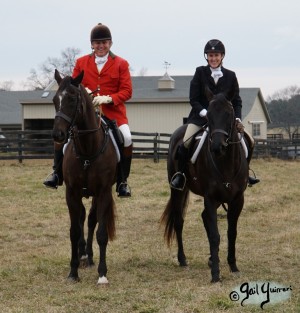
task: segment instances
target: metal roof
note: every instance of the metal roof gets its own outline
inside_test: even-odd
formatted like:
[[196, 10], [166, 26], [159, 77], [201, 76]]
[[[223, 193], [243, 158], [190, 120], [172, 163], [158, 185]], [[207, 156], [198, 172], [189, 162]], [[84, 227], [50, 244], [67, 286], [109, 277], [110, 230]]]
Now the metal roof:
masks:
[[[172, 102], [189, 102], [189, 89], [192, 76], [188, 75], [176, 76], [171, 77], [164, 75], [163, 77], [157, 76], [132, 76], [133, 90], [133, 97], [128, 101], [128, 105], [131, 102], [151, 103]], [[31, 91], [0, 91], [0, 125], [17, 124], [22, 124], [21, 107], [21, 103], [42, 104], [50, 104], [57, 88], [54, 80], [45, 90]], [[240, 93], [243, 103], [243, 117], [247, 115], [253, 107], [256, 97], [258, 96], [267, 119], [270, 123], [270, 118], [260, 88], [256, 87], [257, 88], [240, 88]], [[158, 89], [158, 83], [161, 78], [174, 80], [175, 85], [174, 89]]]

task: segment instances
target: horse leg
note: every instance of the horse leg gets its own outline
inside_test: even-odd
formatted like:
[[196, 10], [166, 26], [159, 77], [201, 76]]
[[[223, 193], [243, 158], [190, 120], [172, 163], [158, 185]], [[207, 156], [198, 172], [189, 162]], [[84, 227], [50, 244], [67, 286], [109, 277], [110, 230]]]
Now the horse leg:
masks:
[[219, 257], [220, 234], [219, 234], [217, 222], [217, 206], [205, 196], [204, 201], [204, 205], [205, 207], [202, 213], [202, 217], [203, 221], [207, 234], [209, 242], [210, 248], [210, 257], [209, 264], [211, 268], [211, 274], [212, 278], [211, 282], [216, 282], [220, 281]]
[[88, 217], [88, 232], [86, 250], [88, 258], [87, 261], [87, 266], [92, 266], [94, 265], [93, 256], [93, 248], [92, 248], [94, 233], [97, 223], [97, 209], [95, 201], [95, 197], [94, 199], [93, 197], [92, 204]]
[[85, 208], [82, 203], [82, 205], [80, 210], [81, 212], [80, 217], [80, 221], [81, 235], [79, 241], [79, 246], [78, 244], [79, 252], [79, 258], [81, 263], [84, 263], [82, 264], [83, 266], [85, 265], [86, 253], [86, 243], [84, 233], [84, 225], [86, 217], [86, 213]]
[[230, 269], [231, 272], [239, 272], [239, 271], [236, 264], [236, 253], [235, 246], [237, 234], [237, 227], [238, 219], [243, 207], [244, 203], [244, 195], [243, 195], [237, 199], [233, 202], [228, 205], [227, 222], [228, 220], [228, 230], [227, 234], [228, 238], [228, 255], [227, 259]]
[[70, 232], [71, 248], [71, 258], [70, 265], [71, 269], [69, 274], [68, 279], [74, 281], [79, 281], [78, 271], [79, 263], [80, 265], [79, 258], [78, 247], [81, 234], [81, 227], [80, 223], [81, 211], [82, 209], [80, 205], [77, 204], [81, 202], [81, 199], [74, 194], [71, 195], [70, 191], [67, 190], [66, 195], [67, 204], [69, 209], [69, 213], [71, 222]]
[[[207, 237], [209, 240], [209, 229], [208, 220], [206, 214], [206, 210], [203, 210], [202, 214], [201, 215], [203, 221], [204, 227], [206, 231]], [[211, 260], [211, 256], [210, 256], [208, 261], [208, 265], [211, 269], [212, 264]]]
[[176, 217], [174, 225], [174, 227], [176, 234], [177, 243], [178, 247], [178, 251], [177, 255], [178, 261], [180, 266], [187, 266], [186, 256], [185, 255], [184, 251], [182, 234], [184, 222], [184, 219], [182, 215], [180, 214], [179, 213]]
[[114, 228], [114, 202], [112, 196], [112, 192], [111, 188], [102, 192], [101, 196], [97, 200], [97, 212], [98, 228], [96, 234], [97, 242], [99, 246], [99, 251], [100, 253], [98, 269], [99, 278], [97, 284], [107, 284], [108, 282], [106, 277], [107, 271], [106, 256], [106, 252], [108, 241], [108, 239], [113, 239], [115, 229]]

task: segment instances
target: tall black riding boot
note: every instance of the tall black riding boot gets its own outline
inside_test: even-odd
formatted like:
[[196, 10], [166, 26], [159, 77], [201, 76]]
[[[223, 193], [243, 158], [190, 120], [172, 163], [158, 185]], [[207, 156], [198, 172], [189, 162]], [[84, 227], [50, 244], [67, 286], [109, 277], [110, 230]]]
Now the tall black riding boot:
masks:
[[43, 183], [46, 187], [56, 189], [58, 188], [58, 186], [63, 184], [63, 174], [62, 170], [63, 156], [63, 149], [59, 149], [61, 150], [55, 150], [54, 153], [54, 158], [53, 173], [49, 175]]
[[[250, 138], [250, 134], [248, 134], [245, 130], [244, 135], [244, 139], [245, 137], [248, 143], [248, 154], [247, 161], [249, 165], [251, 160], [254, 148], [254, 139]], [[254, 176], [250, 176], [249, 174], [248, 181], [248, 186], [251, 187], [255, 184], [260, 182], [260, 179], [256, 178], [255, 173]], [[254, 173], [254, 172], [252, 169], [251, 171]]]
[[118, 165], [118, 170], [117, 181], [116, 190], [118, 194], [118, 196], [122, 198], [125, 197], [131, 197], [131, 191], [129, 186], [127, 182], [130, 172], [132, 157], [132, 145], [128, 147], [124, 147], [123, 154], [122, 152], [121, 160]]
[[183, 145], [185, 144], [181, 144], [178, 148], [177, 152], [178, 162], [178, 170], [173, 176], [170, 183], [170, 187], [181, 191], [183, 190], [185, 186], [186, 180], [185, 172], [188, 160], [189, 154], [189, 150]]

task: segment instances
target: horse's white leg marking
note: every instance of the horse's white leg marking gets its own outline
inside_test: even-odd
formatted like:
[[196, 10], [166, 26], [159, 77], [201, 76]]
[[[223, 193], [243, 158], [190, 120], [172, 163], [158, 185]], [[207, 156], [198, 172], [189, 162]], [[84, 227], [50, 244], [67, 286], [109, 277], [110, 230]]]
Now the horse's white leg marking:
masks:
[[107, 278], [104, 276], [100, 277], [99, 278], [97, 284], [97, 285], [108, 284], [109, 283]]

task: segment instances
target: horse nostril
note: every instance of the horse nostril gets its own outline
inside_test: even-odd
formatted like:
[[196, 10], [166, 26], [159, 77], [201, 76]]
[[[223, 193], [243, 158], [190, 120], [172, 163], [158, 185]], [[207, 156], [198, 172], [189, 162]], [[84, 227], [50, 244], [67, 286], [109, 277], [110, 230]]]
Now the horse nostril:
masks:
[[64, 133], [65, 132], [63, 132], [59, 130], [53, 130], [52, 133], [52, 139], [53, 137], [54, 141], [59, 142], [64, 142], [66, 137]]

